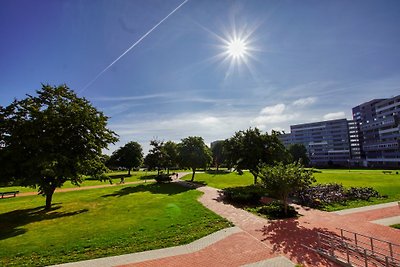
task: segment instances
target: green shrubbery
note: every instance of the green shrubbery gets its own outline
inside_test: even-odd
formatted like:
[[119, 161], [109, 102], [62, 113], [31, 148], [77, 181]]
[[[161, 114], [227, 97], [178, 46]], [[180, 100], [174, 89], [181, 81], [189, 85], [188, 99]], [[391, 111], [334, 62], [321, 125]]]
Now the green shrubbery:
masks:
[[265, 196], [266, 194], [265, 189], [260, 186], [256, 185], [249, 185], [251, 186], [246, 186], [231, 188], [227, 188], [223, 189], [223, 193], [227, 201], [231, 202], [235, 204], [250, 205], [254, 205], [259, 203], [261, 197]]
[[169, 175], [165, 174], [160, 174], [156, 176], [155, 175], [155, 179], [157, 183], [161, 183], [170, 182], [172, 181], [172, 179]]

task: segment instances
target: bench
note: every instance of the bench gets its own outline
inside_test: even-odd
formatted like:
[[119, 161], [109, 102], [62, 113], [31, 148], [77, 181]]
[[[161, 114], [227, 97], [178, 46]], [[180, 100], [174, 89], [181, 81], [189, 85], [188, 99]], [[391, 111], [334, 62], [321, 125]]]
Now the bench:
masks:
[[20, 192], [18, 191], [11, 191], [9, 192], [0, 192], [1, 198], [4, 198], [4, 196], [11, 196], [16, 197], [16, 193], [17, 194]]
[[392, 171], [382, 171], [384, 175], [385, 174], [392, 174]]

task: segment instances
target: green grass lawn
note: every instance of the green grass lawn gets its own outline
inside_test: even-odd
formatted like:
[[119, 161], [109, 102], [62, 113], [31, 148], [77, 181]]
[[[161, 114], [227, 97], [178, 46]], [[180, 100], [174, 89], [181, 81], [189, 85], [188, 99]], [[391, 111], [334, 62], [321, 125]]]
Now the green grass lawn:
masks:
[[[321, 173], [313, 173], [318, 183], [339, 183], [346, 187], [372, 187], [378, 191], [382, 195], [386, 195], [389, 197], [387, 198], [372, 199], [371, 201], [352, 201], [347, 203], [347, 205], [332, 205], [325, 208], [330, 211], [376, 204], [400, 200], [400, 175], [395, 175], [396, 171], [392, 171], [392, 174], [385, 174], [380, 170], [350, 170], [350, 172], [346, 169], [320, 169]], [[244, 172], [244, 175], [239, 175], [235, 172], [230, 173], [198, 173], [195, 177], [195, 181], [209, 185], [209, 186], [221, 189], [229, 187], [245, 186], [253, 184], [253, 176], [248, 172]], [[185, 179], [189, 181], [191, 176], [186, 176]]]
[[[125, 182], [143, 181], [146, 179], [153, 179], [153, 176], [158, 172], [150, 171], [149, 172], [143, 171], [132, 171], [130, 176], [127, 175], [127, 171], [116, 171], [105, 174], [111, 178], [113, 183], [119, 183], [123, 175], [125, 178]], [[27, 192], [36, 192], [37, 189], [29, 187], [16, 186], [2, 187], [0, 185], [0, 192], [14, 191]], [[106, 185], [110, 183], [108, 181], [104, 182], [97, 180], [93, 180], [89, 178], [84, 180], [80, 187], [99, 185]], [[62, 187], [63, 188], [73, 188], [79, 186], [73, 185], [70, 181], [66, 181]]]
[[[195, 174], [194, 182], [205, 184], [212, 187], [221, 189], [231, 187], [243, 186], [253, 184], [253, 175], [247, 171], [240, 175], [236, 172], [222, 172], [218, 173], [214, 172], [198, 173]], [[184, 180], [191, 180], [191, 173], [184, 177]]]
[[198, 202], [197, 198], [202, 194], [198, 191], [186, 189], [175, 184], [164, 184], [146, 183], [148, 184], [133, 185], [68, 192], [56, 193], [53, 198], [53, 210], [47, 213], [43, 211], [44, 197], [34, 196], [0, 199], [0, 266], [39, 266], [142, 251], [179, 245], [188, 243], [230, 225], [227, 221], [207, 209]]
[[380, 170], [350, 170], [350, 173], [348, 170], [328, 169], [323, 169], [321, 173], [315, 173], [314, 176], [317, 180], [317, 183], [339, 183], [346, 187], [372, 187], [382, 195], [387, 195], [387, 198], [372, 199], [371, 201], [349, 201], [346, 206], [340, 205], [332, 205], [327, 207], [326, 210], [330, 211], [357, 207], [388, 202], [396, 201], [400, 200], [400, 175], [396, 175], [394, 170], [391, 174], [385, 174]]

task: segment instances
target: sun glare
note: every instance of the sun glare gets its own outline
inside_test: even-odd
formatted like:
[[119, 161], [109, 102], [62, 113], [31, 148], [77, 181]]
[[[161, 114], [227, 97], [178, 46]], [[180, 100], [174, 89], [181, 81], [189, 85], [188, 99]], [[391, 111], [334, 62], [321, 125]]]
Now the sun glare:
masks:
[[230, 57], [235, 58], [244, 58], [247, 53], [248, 48], [245, 41], [241, 39], [234, 39], [229, 42], [227, 46], [227, 52]]

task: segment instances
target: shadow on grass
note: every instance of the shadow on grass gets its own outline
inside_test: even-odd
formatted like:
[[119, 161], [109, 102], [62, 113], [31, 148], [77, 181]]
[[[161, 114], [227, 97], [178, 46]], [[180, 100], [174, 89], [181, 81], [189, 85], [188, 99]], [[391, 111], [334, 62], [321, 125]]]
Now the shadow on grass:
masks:
[[184, 187], [173, 183], [152, 183], [150, 184], [143, 184], [125, 187], [121, 189], [110, 194], [105, 195], [101, 196], [105, 198], [108, 197], [120, 197], [140, 192], [149, 192], [153, 194], [162, 194], [173, 195], [185, 192], [193, 189], [191, 188]]
[[54, 219], [72, 216], [83, 213], [88, 211], [88, 209], [82, 209], [72, 212], [57, 212], [61, 207], [54, 204], [51, 210], [44, 210], [45, 206], [35, 207], [37, 208], [24, 209], [16, 210], [0, 214], [0, 240], [6, 239], [23, 234], [27, 232], [27, 230], [20, 227], [27, 225], [31, 223]]
[[315, 252], [303, 246], [306, 246], [314, 249], [318, 248], [318, 232], [332, 237], [339, 238], [340, 236], [335, 233], [325, 228], [309, 228], [299, 225], [298, 219], [294, 218], [290, 218], [292, 219], [276, 220], [270, 221], [268, 225], [264, 226], [260, 231], [263, 233], [263, 237], [262, 241], [268, 241], [272, 246], [273, 252], [279, 253], [283, 253], [290, 256], [290, 258], [300, 263], [306, 263], [310, 266], [337, 266], [331, 261], [321, 256]]
[[230, 174], [231, 172], [227, 170], [208, 170], [204, 173], [215, 175], [223, 175]]

